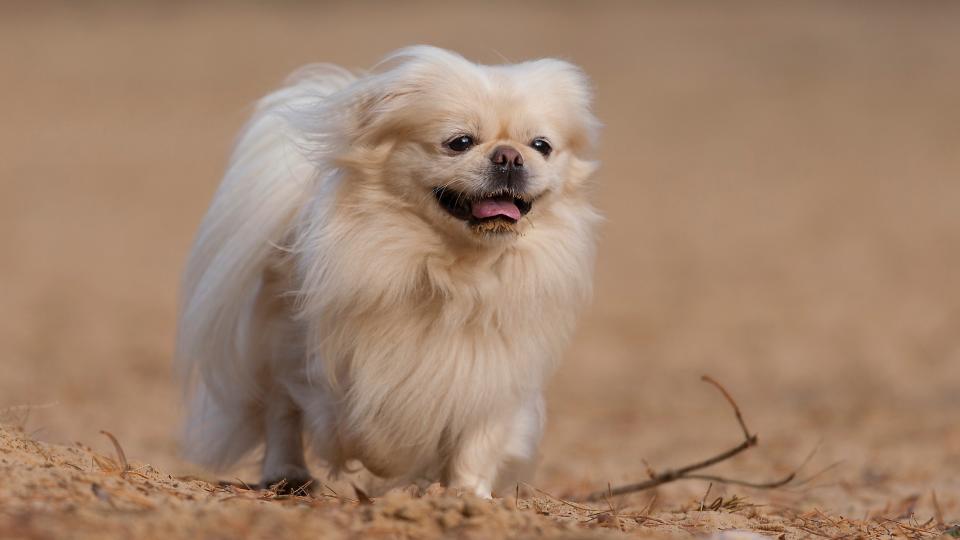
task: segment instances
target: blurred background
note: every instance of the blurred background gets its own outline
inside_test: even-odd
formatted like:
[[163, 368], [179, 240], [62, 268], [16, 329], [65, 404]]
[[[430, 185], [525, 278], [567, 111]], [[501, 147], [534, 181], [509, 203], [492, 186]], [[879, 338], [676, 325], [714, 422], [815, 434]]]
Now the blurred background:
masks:
[[[180, 472], [193, 470], [177, 458], [176, 435], [182, 405], [171, 367], [179, 275], [197, 225], [220, 179], [233, 140], [255, 101], [301, 64], [322, 61], [363, 69], [396, 47], [420, 42], [450, 48], [485, 64], [557, 55], [581, 65], [596, 84], [596, 111], [604, 124], [595, 202], [605, 215], [593, 303], [548, 394], [550, 414], [536, 485], [564, 494], [645, 477], [644, 459], [658, 469], [704, 457], [739, 442], [739, 429], [721, 397], [698, 379], [705, 372], [722, 381], [738, 399], [750, 426], [760, 434], [761, 446], [719, 469], [753, 481], [784, 473], [820, 444], [807, 472], [841, 463], [802, 488], [770, 496], [801, 498], [844, 511], [875, 507], [936, 488], [947, 509], [960, 502], [960, 4], [944, 2], [745, 2], [313, 3], [220, 2], [216, 3], [114, 2], [2, 5], [0, 17], [0, 408], [33, 405], [26, 428], [41, 440], [105, 445], [98, 430], [114, 432], [132, 458]], [[669, 487], [665, 498], [699, 497], [704, 486], [687, 484]]]

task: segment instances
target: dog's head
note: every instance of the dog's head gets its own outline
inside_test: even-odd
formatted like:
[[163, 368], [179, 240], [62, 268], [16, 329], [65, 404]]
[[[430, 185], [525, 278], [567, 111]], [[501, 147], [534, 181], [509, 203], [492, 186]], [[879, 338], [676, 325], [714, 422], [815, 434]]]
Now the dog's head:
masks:
[[432, 47], [420, 46], [398, 51], [357, 82], [343, 114], [344, 147], [336, 158], [340, 166], [359, 172], [364, 191], [374, 191], [382, 204], [412, 213], [441, 232], [476, 241], [507, 241], [516, 237], [540, 217], [549, 215], [568, 198], [581, 198], [582, 185], [595, 166], [585, 159], [594, 141], [598, 123], [590, 111], [590, 86], [582, 71], [567, 62], [549, 59], [516, 64], [489, 66], [473, 64], [456, 54]]

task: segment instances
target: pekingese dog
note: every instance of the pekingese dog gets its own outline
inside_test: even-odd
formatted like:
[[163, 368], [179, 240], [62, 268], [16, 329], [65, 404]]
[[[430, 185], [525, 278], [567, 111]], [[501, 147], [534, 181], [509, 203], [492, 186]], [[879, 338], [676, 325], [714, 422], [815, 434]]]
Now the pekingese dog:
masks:
[[333, 473], [361, 466], [377, 477], [402, 482], [435, 481], [487, 497], [534, 457], [544, 423], [543, 387], [571, 335], [578, 311], [590, 294], [597, 215], [588, 200], [588, 179], [596, 165], [588, 159], [599, 124], [590, 110], [591, 88], [585, 75], [570, 62], [548, 59], [505, 65], [478, 65], [443, 49], [419, 45], [394, 52], [369, 72], [357, 75], [332, 65], [314, 65], [297, 72], [283, 88], [264, 98], [237, 142], [229, 167], [199, 230], [184, 276], [178, 352], [190, 397], [184, 447], [188, 458], [212, 468], [225, 469], [262, 446], [262, 482], [296, 488], [310, 480], [304, 449], [321, 459]]

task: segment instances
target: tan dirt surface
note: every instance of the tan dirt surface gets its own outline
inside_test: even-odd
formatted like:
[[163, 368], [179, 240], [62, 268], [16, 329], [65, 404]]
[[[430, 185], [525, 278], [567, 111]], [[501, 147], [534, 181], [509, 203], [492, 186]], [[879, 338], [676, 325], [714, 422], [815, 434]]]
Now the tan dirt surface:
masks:
[[[684, 537], [740, 528], [771, 537], [936, 537], [960, 518], [960, 3], [711, 3], [710, 2], [344, 3], [324, 7], [294, 2], [151, 3], [2, 4], [0, 12], [0, 406], [0, 537], [436, 537], [601, 537], [608, 535]], [[605, 124], [595, 200], [605, 215], [593, 303], [548, 393], [549, 423], [533, 485], [490, 503], [436, 490], [397, 492], [361, 505], [349, 484], [330, 482], [311, 500], [225, 485], [178, 459], [176, 436], [182, 406], [171, 363], [178, 277], [197, 224], [219, 180], [231, 142], [256, 99], [299, 65], [320, 60], [364, 68], [395, 47], [422, 42], [453, 48], [481, 62], [560, 56], [582, 65], [597, 85], [597, 112]], [[723, 397], [699, 380], [701, 373], [715, 376], [736, 398], [761, 444], [709, 472], [755, 482], [783, 476], [817, 449], [795, 484], [774, 491], [719, 484], [685, 481], [636, 494], [578, 509], [559, 500], [647, 477], [647, 465], [658, 471], [708, 457], [740, 442], [742, 435]], [[121, 476], [120, 458], [100, 429], [114, 433], [132, 464]], [[244, 468], [234, 476], [255, 483], [256, 473]]]

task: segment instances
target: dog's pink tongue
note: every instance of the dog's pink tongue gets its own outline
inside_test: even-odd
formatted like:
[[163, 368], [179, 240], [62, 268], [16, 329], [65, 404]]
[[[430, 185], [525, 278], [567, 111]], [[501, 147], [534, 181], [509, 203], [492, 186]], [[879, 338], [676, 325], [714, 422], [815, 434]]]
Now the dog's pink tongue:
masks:
[[511, 219], [518, 222], [521, 217], [520, 211], [511, 198], [486, 198], [474, 202], [472, 206], [472, 214], [474, 218], [481, 219], [503, 216]]

